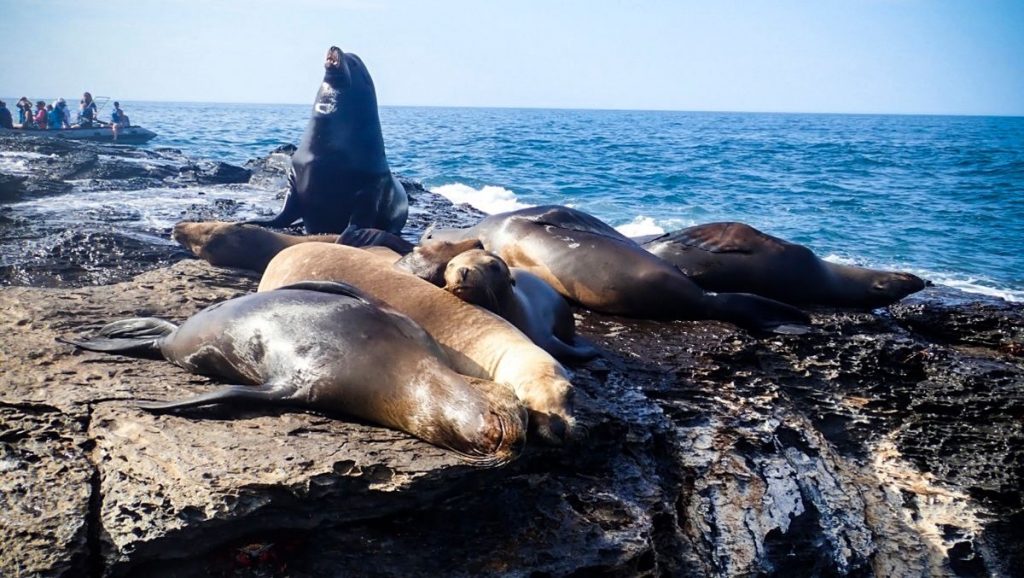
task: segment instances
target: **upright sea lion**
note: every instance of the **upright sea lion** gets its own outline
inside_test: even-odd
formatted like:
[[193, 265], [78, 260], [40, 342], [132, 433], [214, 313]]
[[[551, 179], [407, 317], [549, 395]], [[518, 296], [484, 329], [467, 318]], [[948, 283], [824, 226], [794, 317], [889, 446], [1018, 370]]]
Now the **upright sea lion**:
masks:
[[872, 309], [889, 305], [926, 287], [926, 281], [909, 273], [882, 271], [832, 263], [819, 259], [809, 248], [768, 235], [746, 224], [734, 222], [720, 222], [700, 225], [658, 236], [643, 243], [644, 247], [653, 254], [675, 265], [688, 277], [708, 291], [753, 293], [795, 305], [816, 305], [851, 308]]
[[266, 291], [303, 280], [326, 280], [348, 282], [415, 320], [443, 346], [456, 371], [465, 375], [490, 380], [510, 386], [531, 412], [530, 426], [550, 441], [559, 441], [565, 438], [572, 424], [571, 385], [564, 369], [554, 358], [531, 342], [524, 334], [500, 317], [466, 303], [448, 292], [412, 275], [394, 268], [392, 260], [357, 249], [335, 244], [305, 243], [286, 248], [267, 265], [258, 291]]
[[317, 94], [311, 119], [292, 158], [292, 169], [289, 174], [289, 193], [281, 213], [272, 219], [248, 221], [262, 226], [287, 227], [301, 218], [307, 233], [341, 233], [347, 229], [373, 228], [398, 234], [405, 224], [408, 213], [408, 198], [403, 186], [390, 172], [381, 131], [374, 85], [369, 73], [359, 57], [333, 46], [327, 51], [324, 80]]
[[179, 326], [154, 318], [129, 319], [108, 324], [92, 340], [68, 342], [88, 350], [139, 356], [160, 356], [190, 371], [251, 385], [232, 385], [182, 401], [143, 405], [153, 411], [248, 401], [291, 405], [346, 414], [407, 432], [426, 441], [454, 451], [479, 464], [501, 464], [515, 458], [525, 441], [525, 411], [507, 387], [487, 382], [472, 382], [452, 370], [442, 349], [418, 324], [346, 284], [320, 282], [303, 283], [264, 293], [252, 294], [218, 303], [194, 315]]
[[595, 357], [600, 353], [591, 346], [576, 343], [575, 326], [572, 312], [563, 297], [540, 278], [522, 269], [509, 269], [502, 259], [492, 253], [481, 250], [470, 250], [456, 256], [449, 261], [444, 274], [445, 289], [464, 300], [487, 309], [512, 323], [538, 345], [558, 359], [583, 360]]
[[489, 216], [471, 228], [429, 231], [421, 242], [431, 239], [452, 241], [476, 238], [482, 242], [485, 249], [499, 255], [509, 266], [521, 268], [540, 277], [564, 296], [594, 311], [651, 319], [718, 319], [757, 329], [777, 329], [781, 326], [806, 325], [810, 319], [802, 311], [770, 299], [742, 293], [707, 293], [668, 262], [653, 255], [611, 227], [592, 216], [577, 210], [559, 206], [542, 206]]

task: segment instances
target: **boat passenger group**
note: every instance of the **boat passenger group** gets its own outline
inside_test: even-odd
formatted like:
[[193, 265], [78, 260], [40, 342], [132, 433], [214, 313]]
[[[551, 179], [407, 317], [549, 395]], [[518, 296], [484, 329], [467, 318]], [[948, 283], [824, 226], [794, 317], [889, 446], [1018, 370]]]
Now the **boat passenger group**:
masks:
[[89, 92], [85, 92], [80, 102], [75, 124], [70, 123], [70, 112], [64, 98], [59, 98], [51, 104], [41, 100], [36, 103], [34, 113], [32, 102], [26, 97], [21, 97], [16, 106], [18, 113], [18, 124], [14, 124], [12, 114], [4, 101], [0, 100], [0, 127], [9, 129], [18, 128], [29, 130], [55, 130], [75, 128], [91, 128], [95, 126], [111, 126], [115, 142], [121, 128], [131, 126], [129, 118], [121, 108], [119, 102], [113, 102], [114, 109], [111, 114], [111, 121], [107, 123], [98, 119], [98, 106]]

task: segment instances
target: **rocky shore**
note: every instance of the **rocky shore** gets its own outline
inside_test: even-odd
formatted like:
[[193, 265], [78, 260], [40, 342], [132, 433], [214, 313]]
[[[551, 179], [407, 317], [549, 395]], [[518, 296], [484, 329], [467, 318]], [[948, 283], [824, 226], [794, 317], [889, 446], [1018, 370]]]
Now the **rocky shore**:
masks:
[[[133, 407], [131, 400], [172, 398], [208, 390], [214, 383], [163, 362], [78, 352], [54, 339], [89, 334], [111, 319], [152, 315], [180, 321], [210, 304], [255, 290], [257, 276], [196, 261], [172, 246], [143, 243], [117, 252], [68, 230], [81, 252], [31, 255], [4, 268], [0, 299], [0, 576], [761, 576], [1021, 576], [1024, 570], [1024, 307], [935, 287], [885, 310], [870, 313], [814, 312], [813, 332], [797, 336], [755, 335], [721, 322], [647, 322], [577, 311], [578, 331], [605, 351], [600, 359], [572, 368], [580, 422], [587, 433], [565, 449], [531, 443], [521, 459], [503, 468], [483, 470], [404, 434], [323, 415], [257, 410], [154, 416]], [[166, 151], [84, 145], [44, 153], [45, 147], [72, 145], [4, 141], [0, 149], [74, 156], [85, 168], [67, 173], [0, 174], [0, 204], [94, 187], [200, 187], [201, 175], [232, 175], [226, 188], [244, 185], [276, 194], [287, 149], [243, 167], [212, 168]], [[406, 182], [412, 193], [410, 239], [431, 222], [470, 224], [478, 215]], [[248, 199], [240, 194], [236, 203], [200, 203], [183, 211], [201, 218], [233, 218]], [[0, 247], [17, 244], [18, 205], [0, 205]], [[141, 156], [164, 167], [159, 174], [128, 176]], [[57, 279], [51, 268], [66, 258], [86, 273]]]

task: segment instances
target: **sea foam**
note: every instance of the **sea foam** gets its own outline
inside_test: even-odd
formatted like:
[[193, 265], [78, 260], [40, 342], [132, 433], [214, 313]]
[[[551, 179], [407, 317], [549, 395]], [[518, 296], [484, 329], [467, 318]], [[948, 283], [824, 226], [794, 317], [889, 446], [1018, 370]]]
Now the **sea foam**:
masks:
[[520, 202], [514, 192], [499, 186], [486, 185], [478, 189], [462, 183], [450, 183], [430, 189], [431, 191], [444, 197], [456, 204], [467, 204], [487, 214], [493, 214], [531, 207], [532, 205]]

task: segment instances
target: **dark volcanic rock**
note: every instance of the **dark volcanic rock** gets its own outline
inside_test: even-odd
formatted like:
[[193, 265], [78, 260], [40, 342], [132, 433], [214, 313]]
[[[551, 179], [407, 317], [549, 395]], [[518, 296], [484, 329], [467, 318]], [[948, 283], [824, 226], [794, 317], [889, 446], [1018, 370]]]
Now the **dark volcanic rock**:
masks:
[[[606, 351], [602, 358], [573, 370], [581, 435], [567, 448], [550, 448], [531, 441], [522, 459], [498, 470], [476, 470], [444, 451], [396, 432], [326, 416], [280, 410], [211, 411], [155, 417], [132, 406], [132, 399], [167, 399], [207, 390], [215, 384], [165, 362], [77, 352], [54, 339], [89, 334], [113, 318], [154, 315], [180, 321], [205, 306], [253, 290], [258, 280], [245, 272], [220, 269], [170, 253], [166, 242], [111, 227], [102, 231], [60, 231], [43, 242], [21, 241], [39, 267], [0, 268], [5, 283], [65, 283], [85, 269], [90, 278], [114, 281], [154, 268], [117, 285], [71, 289], [0, 287], [0, 545], [0, 576], [556, 576], [1021, 576], [1024, 554], [1024, 306], [988, 299], [969, 299], [936, 287], [877, 313], [816, 312], [813, 332], [799, 336], [755, 336], [724, 323], [639, 321], [578, 312], [578, 331]], [[191, 162], [173, 151], [94, 152], [78, 156], [76, 187], [112, 187], [159, 178], [162, 187], [182, 186], [178, 174]], [[412, 205], [405, 237], [415, 241], [428, 225], [467, 226], [483, 215], [469, 207], [457, 207], [403, 178]], [[251, 181], [280, 190], [290, 150], [250, 163]], [[185, 204], [181, 214], [202, 220], [235, 217], [245, 202], [222, 197], [211, 203]], [[0, 232], [10, 239], [30, 226], [16, 211], [0, 209]], [[40, 181], [13, 175], [9, 187], [40, 186]], [[43, 142], [27, 152], [54, 154]], [[111, 219], [131, 218], [113, 206]]]

